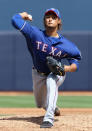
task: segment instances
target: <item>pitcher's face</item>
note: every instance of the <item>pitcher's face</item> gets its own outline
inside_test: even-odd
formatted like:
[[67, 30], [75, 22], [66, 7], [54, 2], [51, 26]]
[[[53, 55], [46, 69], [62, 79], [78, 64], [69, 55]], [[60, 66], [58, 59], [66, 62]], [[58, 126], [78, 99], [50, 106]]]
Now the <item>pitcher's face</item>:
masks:
[[48, 27], [57, 28], [58, 26], [59, 23], [60, 25], [60, 20], [54, 13], [50, 12], [46, 15], [45, 14], [44, 23], [45, 21], [45, 26]]

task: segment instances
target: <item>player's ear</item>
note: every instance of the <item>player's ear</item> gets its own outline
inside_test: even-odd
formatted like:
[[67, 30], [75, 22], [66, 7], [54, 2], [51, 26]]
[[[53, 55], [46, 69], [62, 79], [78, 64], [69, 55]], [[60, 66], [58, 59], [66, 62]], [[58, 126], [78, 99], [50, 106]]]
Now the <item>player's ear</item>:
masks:
[[58, 24], [61, 24], [61, 19], [58, 19]]
[[58, 19], [58, 30], [61, 30], [62, 28], [62, 20], [60, 19]]

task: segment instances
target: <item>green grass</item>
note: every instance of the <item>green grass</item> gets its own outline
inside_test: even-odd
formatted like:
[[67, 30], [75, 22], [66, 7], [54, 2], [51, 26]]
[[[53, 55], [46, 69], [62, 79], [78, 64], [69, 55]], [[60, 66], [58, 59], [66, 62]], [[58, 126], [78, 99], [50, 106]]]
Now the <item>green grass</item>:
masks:
[[57, 104], [59, 107], [70, 108], [92, 108], [92, 96], [59, 96]]
[[0, 117], [7, 116], [15, 116], [15, 114], [0, 114]]
[[34, 96], [32, 95], [28, 96], [30, 95], [26, 96], [0, 96], [0, 107], [10, 107], [23, 108], [21, 107], [26, 108], [31, 107], [35, 107]]
[[[0, 96], [0, 108], [15, 108], [13, 107], [18, 108], [28, 108], [32, 107], [32, 108], [36, 107], [34, 97], [33, 95], [27, 95], [23, 96]], [[66, 108], [92, 108], [92, 96], [59, 96], [58, 99], [57, 104], [59, 107]]]

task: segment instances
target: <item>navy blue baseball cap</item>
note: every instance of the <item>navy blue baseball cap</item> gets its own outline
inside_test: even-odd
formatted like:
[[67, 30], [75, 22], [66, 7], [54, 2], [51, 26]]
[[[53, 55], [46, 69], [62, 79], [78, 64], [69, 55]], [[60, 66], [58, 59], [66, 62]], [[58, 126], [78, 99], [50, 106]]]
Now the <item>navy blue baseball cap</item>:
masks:
[[53, 12], [60, 20], [61, 18], [61, 16], [59, 10], [54, 8], [49, 8], [51, 9], [47, 9], [45, 13], [45, 15], [49, 13], [49, 12]]

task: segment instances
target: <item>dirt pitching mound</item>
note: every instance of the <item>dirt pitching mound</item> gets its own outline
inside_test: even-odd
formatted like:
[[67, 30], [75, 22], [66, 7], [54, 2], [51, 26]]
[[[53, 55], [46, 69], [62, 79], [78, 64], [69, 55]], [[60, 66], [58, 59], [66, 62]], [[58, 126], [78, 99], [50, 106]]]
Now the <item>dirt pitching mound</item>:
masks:
[[54, 126], [50, 129], [41, 129], [40, 126], [41, 122], [42, 124], [43, 117], [45, 113], [46, 112], [42, 109], [32, 108], [24, 108], [26, 109], [20, 108], [0, 108], [0, 131], [92, 131], [92, 109], [61, 109], [61, 116], [59, 116], [55, 117], [55, 119]]

